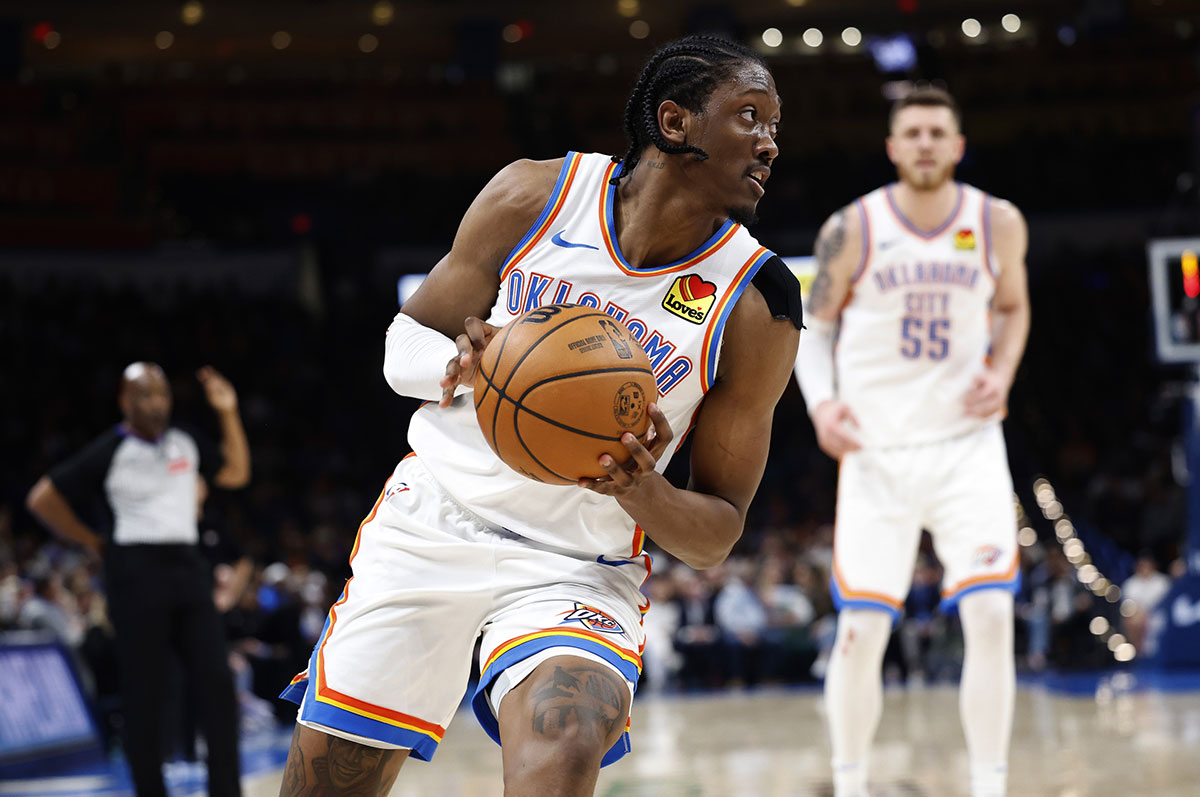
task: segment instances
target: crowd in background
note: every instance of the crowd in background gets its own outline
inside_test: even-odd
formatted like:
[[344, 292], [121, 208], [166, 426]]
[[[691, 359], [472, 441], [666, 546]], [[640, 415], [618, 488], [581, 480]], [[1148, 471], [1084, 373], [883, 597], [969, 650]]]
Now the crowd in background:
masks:
[[[201, 521], [247, 722], [270, 722], [295, 708], [272, 698], [305, 661], [345, 580], [357, 527], [406, 446], [404, 429], [416, 402], [391, 394], [380, 373], [385, 329], [396, 311], [395, 270], [379, 252], [389, 246], [446, 248], [463, 209], [491, 172], [515, 156], [560, 157], [567, 148], [622, 152], [619, 112], [640, 57], [620, 57], [601, 69], [585, 56], [531, 71], [527, 86], [499, 91], [488, 81], [372, 74], [362, 79], [256, 79], [223, 67], [183, 80], [153, 69], [106, 70], [95, 80], [14, 80], [0, 85], [11, 119], [0, 121], [0, 240], [37, 249], [107, 250], [105, 269], [129, 250], [172, 264], [202, 249], [211, 261], [268, 246], [310, 264], [287, 291], [265, 291], [245, 274], [224, 284], [149, 273], [124, 281], [73, 269], [0, 269], [0, 631], [40, 628], [70, 648], [103, 717], [119, 722], [114, 656], [98, 562], [52, 540], [24, 510], [24, 496], [39, 476], [117, 421], [116, 389], [123, 366], [138, 359], [160, 362], [173, 383], [176, 422], [212, 439], [216, 431], [193, 372], [210, 363], [235, 384], [252, 452], [254, 479], [244, 491], [210, 494]], [[1005, 424], [1014, 478], [1037, 539], [1023, 549], [1017, 639], [1022, 670], [1106, 667], [1114, 660], [1088, 627], [1102, 613], [1139, 640], [1145, 615], [1121, 616], [1081, 585], [1048, 524], [1038, 519], [1030, 486], [1036, 476], [1049, 477], [1104, 573], [1149, 605], [1182, 551], [1185, 487], [1179, 468], [1180, 387], [1188, 373], [1153, 363], [1144, 254], [1145, 234], [1194, 233], [1196, 187], [1186, 113], [1196, 89], [1195, 37], [1141, 33], [1066, 44], [1047, 35], [1020, 52], [921, 47], [922, 71], [945, 75], [965, 108], [970, 147], [959, 176], [1022, 206], [1030, 218], [1033, 330]], [[818, 451], [798, 390], [792, 386], [777, 408], [770, 459], [741, 541], [725, 565], [699, 573], [657, 552], [648, 592], [646, 688], [694, 690], [820, 680], [836, 622], [830, 592], [835, 464]], [[827, 56], [779, 60], [775, 74], [787, 105], [779, 162], [754, 233], [780, 254], [807, 254], [820, 219], [892, 174], [881, 152], [886, 106], [871, 62]], [[954, 678], [962, 658], [955, 616], [938, 611], [941, 571], [927, 549], [915, 568], [913, 589], [888, 651], [885, 678], [905, 682]], [[686, 478], [686, 453], [671, 467], [671, 478]], [[400, 258], [427, 269], [438, 255]]]
[[[202, 511], [201, 543], [211, 560], [247, 722], [283, 720], [292, 706], [272, 698], [301, 669], [349, 572], [348, 559], [359, 523], [395, 462], [406, 453], [406, 419], [416, 403], [392, 394], [380, 375], [384, 331], [395, 309], [395, 293], [376, 292], [345, 273], [332, 274], [320, 313], [293, 297], [180, 288], [173, 296], [60, 285], [0, 292], [0, 322], [15, 373], [39, 373], [39, 390], [10, 389], [0, 394], [6, 449], [26, 453], [0, 461], [0, 629], [38, 628], [51, 632], [73, 651], [104, 716], [119, 717], [115, 668], [98, 562], [52, 540], [23, 509], [24, 494], [37, 477], [118, 419], [114, 392], [122, 366], [137, 358], [162, 362], [173, 382], [176, 422], [211, 438], [216, 431], [193, 374], [205, 362], [219, 366], [236, 386], [255, 461], [253, 483], [235, 494], [212, 490]], [[1146, 336], [1112, 333], [1112, 327], [1143, 328], [1143, 309], [1128, 301], [1129, 286], [1143, 266], [1134, 252], [1103, 252], [1051, 269], [1032, 264], [1036, 323], [1007, 424], [1015, 477], [1026, 508], [1033, 475], [1050, 477], [1077, 524], [1110, 541], [1121, 556], [1095, 562], [1112, 578], [1124, 580], [1134, 552], [1147, 549], [1140, 576], [1150, 580], [1180, 555], [1184, 493], [1170, 464], [1179, 421], [1172, 373], [1144, 365], [1144, 384], [1091, 393], [1087, 406], [1076, 405], [1075, 382], [1063, 379], [1059, 343], [1070, 338], [1075, 360], [1145, 362]], [[645, 589], [654, 606], [647, 616], [646, 688], [685, 690], [819, 681], [836, 621], [830, 593], [835, 465], [817, 450], [799, 392], [790, 387], [777, 409], [772, 455], [741, 541], [723, 566], [697, 573], [659, 551]], [[1022, 550], [1022, 590], [1018, 597], [1018, 664], [1028, 671], [1107, 667], [1115, 663], [1088, 628], [1097, 613], [1127, 623], [1081, 584], [1047, 523], [1030, 521], [1039, 539]], [[961, 639], [954, 616], [938, 611], [941, 573], [930, 550], [923, 551], [914, 574], [913, 589], [887, 655], [886, 678], [907, 682], [952, 679], [961, 663]], [[1086, 314], [1057, 305], [1061, 290], [1089, 294]], [[685, 454], [667, 472], [685, 479]], [[1113, 416], [1130, 422], [1118, 433], [1108, 428]], [[1157, 581], [1141, 594], [1162, 595]]]

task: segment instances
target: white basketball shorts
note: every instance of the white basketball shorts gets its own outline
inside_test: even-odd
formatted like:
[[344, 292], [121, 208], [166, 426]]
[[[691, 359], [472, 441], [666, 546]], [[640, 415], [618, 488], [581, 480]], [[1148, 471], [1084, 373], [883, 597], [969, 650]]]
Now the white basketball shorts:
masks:
[[[633, 694], [638, 681], [645, 638], [641, 620], [648, 603], [624, 568], [643, 568], [638, 559], [614, 566], [580, 554], [535, 545], [515, 534], [490, 525], [455, 502], [428, 473], [414, 455], [400, 462], [359, 532], [351, 557], [353, 575], [330, 611], [306, 671], [296, 676], [281, 696], [301, 704], [298, 723], [370, 746], [409, 749], [414, 758], [430, 760], [466, 691], [476, 639], [480, 639], [480, 680], [471, 704], [485, 731], [499, 743], [498, 709], [505, 694], [544, 660], [562, 654], [600, 661], [622, 676]], [[624, 736], [604, 757], [604, 765], [619, 759], [628, 749], [628, 717]]]
[[881, 609], [899, 618], [911, 585], [922, 528], [930, 530], [936, 554], [944, 570], [941, 609], [953, 609], [963, 594], [984, 588], [1018, 589], [1020, 581], [1016, 510], [1001, 425], [991, 424], [964, 436], [932, 444], [889, 449], [860, 450], [844, 456], [839, 468], [833, 568], [831, 587], [836, 607]]

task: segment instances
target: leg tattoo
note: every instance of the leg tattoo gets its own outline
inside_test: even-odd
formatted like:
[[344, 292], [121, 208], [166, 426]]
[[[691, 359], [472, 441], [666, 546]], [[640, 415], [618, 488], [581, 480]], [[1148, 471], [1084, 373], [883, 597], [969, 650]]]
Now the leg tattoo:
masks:
[[600, 741], [610, 737], [618, 727], [623, 725], [628, 713], [630, 700], [627, 687], [612, 670], [602, 665], [589, 663], [568, 667], [557, 666], [548, 681], [535, 687], [534, 694], [533, 731], [542, 735], [563, 730], [573, 719], [581, 733]]
[[406, 756], [407, 752], [403, 750], [374, 748], [322, 733], [311, 734], [302, 743], [299, 726], [293, 739], [281, 787], [281, 795], [306, 795], [310, 797], [371, 797], [385, 793], [394, 780], [396, 771], [388, 772], [388, 765], [394, 761], [397, 755]]

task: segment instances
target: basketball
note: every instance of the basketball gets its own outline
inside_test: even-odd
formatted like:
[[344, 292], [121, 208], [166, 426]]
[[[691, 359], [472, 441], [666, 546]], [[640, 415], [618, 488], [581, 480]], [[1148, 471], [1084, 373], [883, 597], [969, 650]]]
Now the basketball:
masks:
[[597, 459], [606, 452], [621, 464], [631, 457], [619, 438], [627, 431], [641, 438], [651, 425], [646, 406], [658, 398], [654, 375], [647, 355], [625, 326], [607, 313], [584, 306], [557, 304], [536, 308], [515, 319], [493, 338], [483, 353], [475, 380], [474, 391], [477, 420], [485, 438], [498, 457], [521, 475], [546, 484], [574, 484], [580, 479], [606, 476]]

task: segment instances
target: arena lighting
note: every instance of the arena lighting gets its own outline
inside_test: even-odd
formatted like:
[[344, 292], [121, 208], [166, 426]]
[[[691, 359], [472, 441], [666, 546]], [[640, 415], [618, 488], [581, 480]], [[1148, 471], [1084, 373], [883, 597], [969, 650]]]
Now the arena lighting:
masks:
[[1014, 13], [1008, 13], [1003, 16], [1001, 20], [1002, 28], [1009, 33], [1015, 33], [1019, 31], [1023, 22], [1018, 15]]
[[863, 37], [861, 31], [856, 27], [851, 26], [845, 28], [841, 34], [841, 38], [844, 44], [850, 47], [857, 47], [862, 41]]
[[43, 44], [47, 35], [53, 31], [53, 26], [48, 22], [43, 21], [37, 23], [32, 27], [31, 32], [32, 39], [37, 43]]
[[379, 0], [372, 8], [371, 15], [373, 23], [379, 26], [384, 26], [388, 25], [393, 21], [395, 9], [392, 3], [387, 0]]
[[762, 40], [765, 45], [772, 48], [779, 47], [783, 40], [783, 33], [777, 28], [771, 27], [764, 30], [761, 35]]
[[281, 30], [275, 32], [270, 39], [271, 46], [277, 50], [284, 50], [292, 43], [292, 37], [290, 33], [286, 31]]
[[374, 51], [378, 48], [379, 42], [378, 38], [374, 35], [369, 33], [361, 36], [358, 40], [358, 47], [362, 53], [370, 53]]
[[814, 27], [806, 29], [802, 36], [802, 40], [808, 47], [815, 48], [819, 47], [822, 43], [824, 38], [822, 32], [818, 29]]
[[632, 37], [640, 40], [648, 37], [650, 30], [649, 24], [646, 21], [638, 19], [631, 23], [629, 27], [629, 32]]
[[1197, 298], [1200, 294], [1200, 267], [1196, 251], [1186, 250], [1181, 254], [1181, 268], [1185, 295], [1190, 298]]
[[163, 50], [170, 48], [174, 41], [174, 35], [169, 31], [164, 30], [157, 33], [155, 37], [155, 44], [158, 49]]
[[640, 11], [640, 5], [639, 0], [618, 0], [616, 6], [618, 14], [624, 17], [631, 18], [636, 17]]
[[969, 38], [975, 38], [979, 36], [982, 31], [982, 25], [977, 19], [971, 18], [966, 18], [961, 24], [962, 33]]
[[[1103, 596], [1108, 603], [1121, 603], [1120, 611], [1123, 617], [1129, 617], [1136, 613], [1137, 607], [1129, 600], [1121, 601], [1121, 588], [1106, 578], [1092, 562], [1082, 541], [1077, 536], [1073, 524], [1065, 513], [1053, 487], [1047, 479], [1040, 477], [1034, 481], [1033, 487], [1035, 499], [1045, 518], [1054, 524], [1056, 536], [1065, 556], [1076, 567], [1076, 578], [1080, 583], [1088, 586], [1097, 597]], [[1116, 661], [1124, 663], [1133, 660], [1137, 654], [1136, 647], [1127, 641], [1121, 633], [1116, 633], [1107, 619], [1101, 616], [1095, 616], [1088, 627], [1100, 641], [1105, 643]]]
[[786, 0], [787, 4], [792, 7], [800, 7], [806, 4], [807, 0]]
[[1027, 526], [1020, 529], [1018, 536], [1019, 544], [1023, 547], [1032, 547], [1037, 541], [1037, 532], [1032, 528]]
[[196, 25], [203, 19], [204, 13], [204, 6], [197, 0], [189, 0], [189, 2], [184, 3], [181, 9], [181, 18], [185, 25]]
[[51, 30], [45, 36], [42, 42], [45, 48], [49, 50], [52, 50], [57, 48], [61, 42], [61, 36], [57, 31]]
[[507, 24], [502, 30], [501, 34], [504, 41], [508, 43], [518, 43], [523, 37], [523, 33], [519, 25], [513, 24]]

